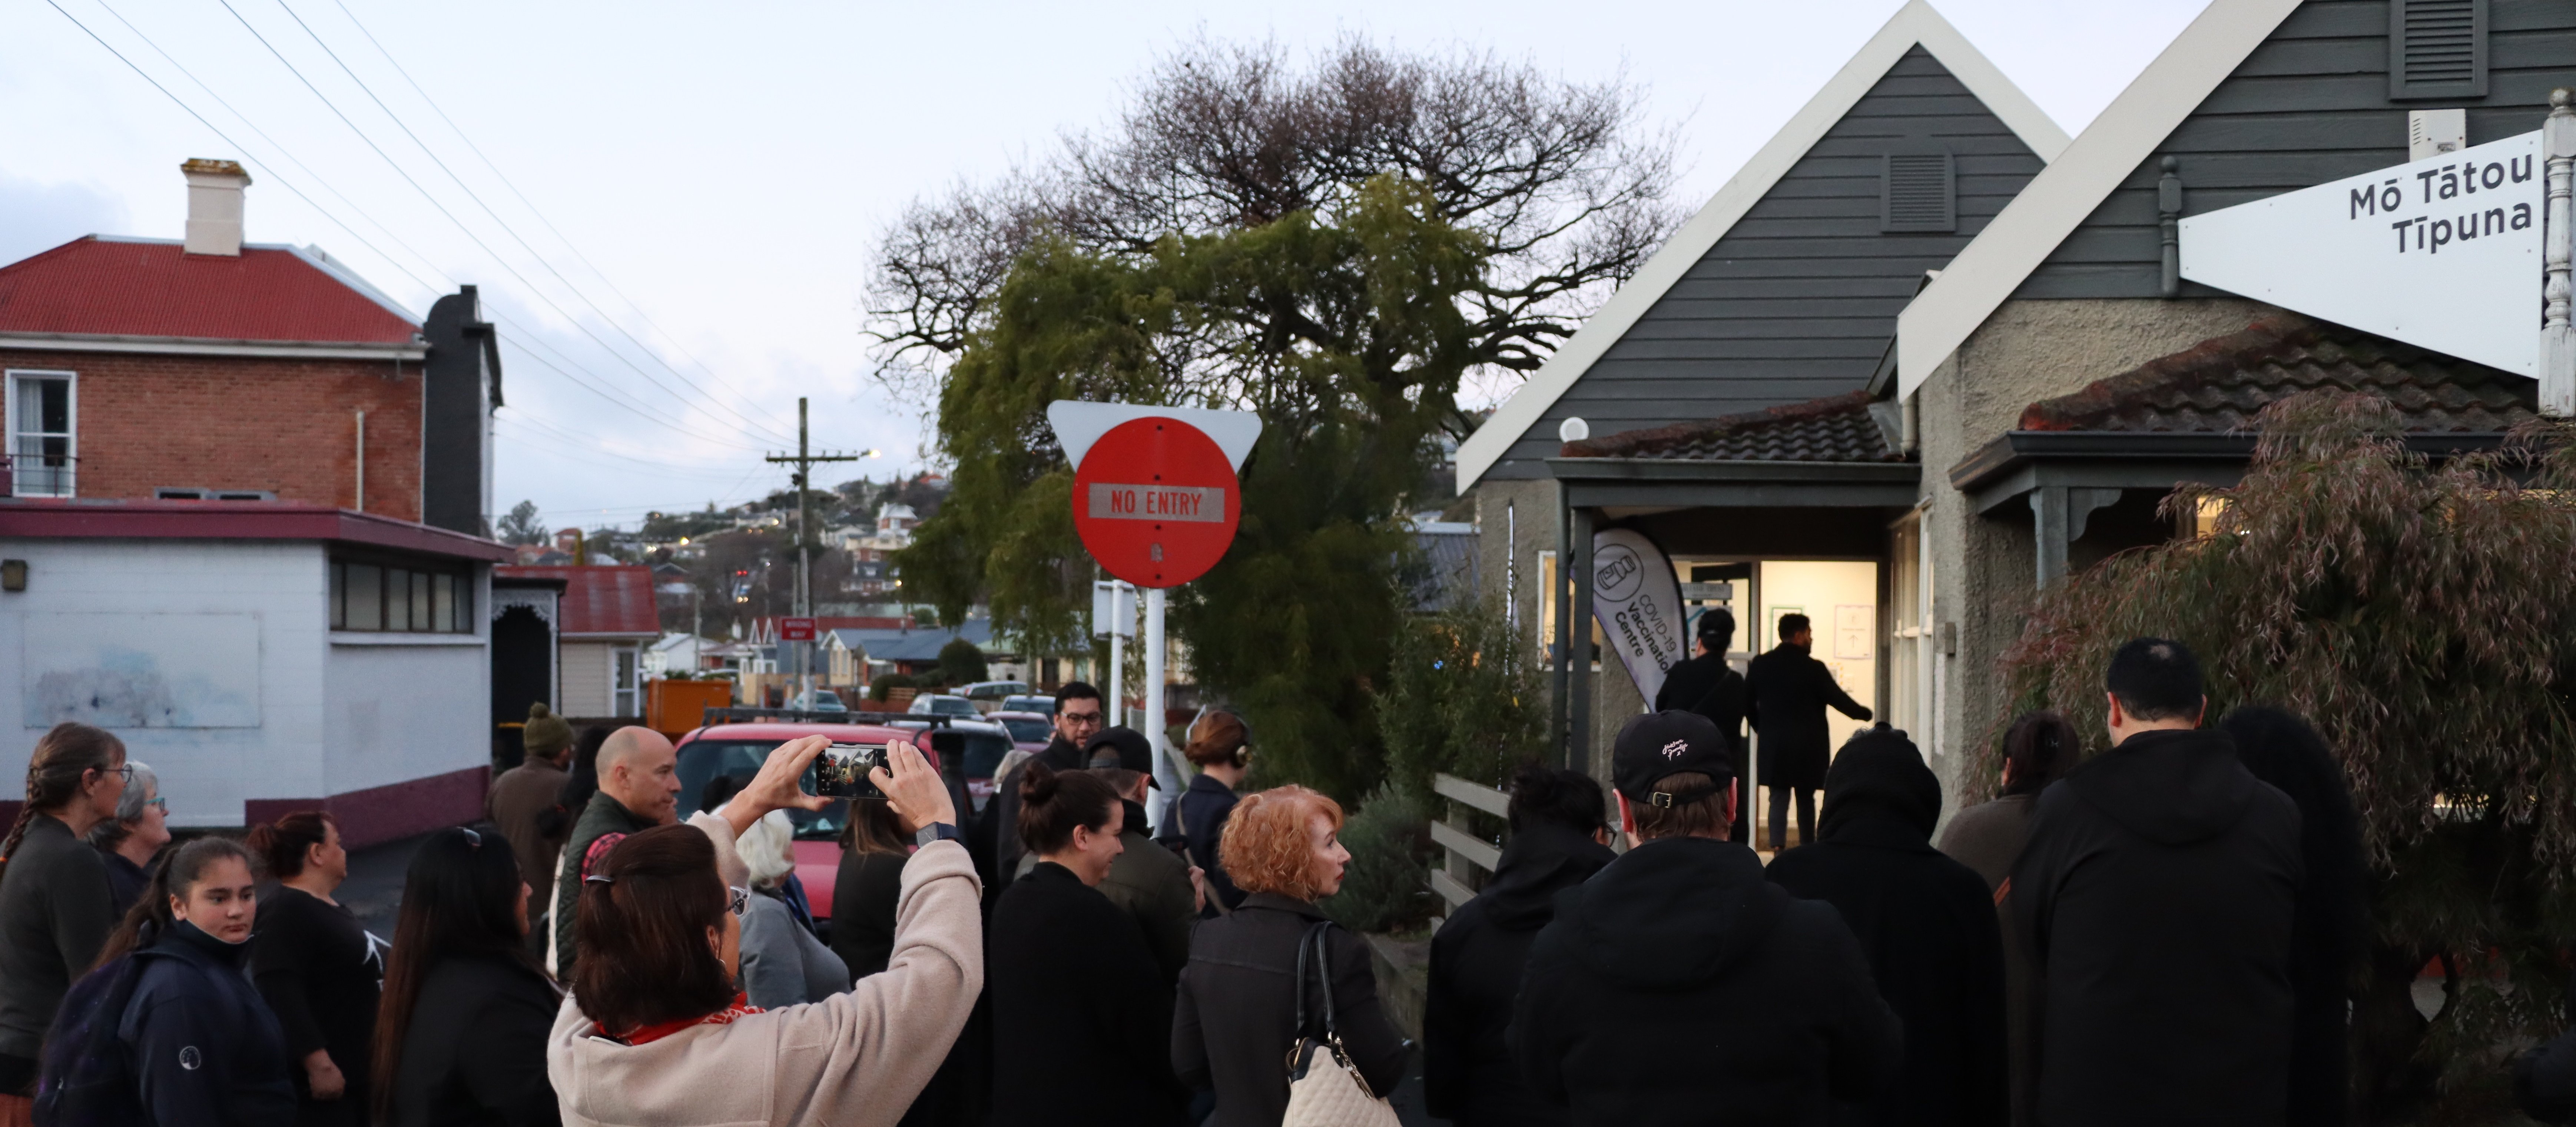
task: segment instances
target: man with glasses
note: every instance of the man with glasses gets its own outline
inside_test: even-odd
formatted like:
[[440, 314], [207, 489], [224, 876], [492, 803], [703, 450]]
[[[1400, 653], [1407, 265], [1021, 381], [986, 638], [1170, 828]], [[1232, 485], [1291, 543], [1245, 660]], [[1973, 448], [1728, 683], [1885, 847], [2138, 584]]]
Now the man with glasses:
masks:
[[1056, 692], [1050, 720], [1055, 732], [1048, 746], [995, 781], [994, 792], [978, 828], [991, 842], [988, 852], [995, 860], [995, 870], [985, 875], [987, 888], [997, 894], [1016, 872], [1024, 848], [1016, 831], [1021, 777], [1027, 762], [1044, 762], [1055, 771], [1080, 770], [1088, 764], [1083, 746], [1104, 727], [1107, 717], [1100, 691], [1087, 683], [1072, 680]]

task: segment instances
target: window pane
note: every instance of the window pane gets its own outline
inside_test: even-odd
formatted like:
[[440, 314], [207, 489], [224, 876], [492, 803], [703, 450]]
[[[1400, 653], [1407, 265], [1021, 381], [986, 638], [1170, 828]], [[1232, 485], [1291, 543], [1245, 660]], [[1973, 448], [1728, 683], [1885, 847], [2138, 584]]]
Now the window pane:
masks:
[[404, 569], [386, 568], [384, 629], [391, 631], [403, 631], [409, 629], [410, 615], [411, 573]]
[[434, 608], [431, 593], [431, 576], [426, 573], [412, 573], [410, 579], [411, 596], [410, 603], [409, 629], [416, 632], [427, 632], [435, 629], [432, 612]]
[[334, 562], [329, 565], [328, 586], [329, 621], [331, 630], [345, 629], [345, 608], [346, 564]]
[[455, 575], [439, 575], [431, 577], [434, 608], [429, 629], [441, 632], [454, 631], [457, 617], [455, 611]]
[[383, 569], [373, 565], [349, 564], [347, 570], [345, 621], [347, 630], [376, 631], [382, 629], [382, 595]]

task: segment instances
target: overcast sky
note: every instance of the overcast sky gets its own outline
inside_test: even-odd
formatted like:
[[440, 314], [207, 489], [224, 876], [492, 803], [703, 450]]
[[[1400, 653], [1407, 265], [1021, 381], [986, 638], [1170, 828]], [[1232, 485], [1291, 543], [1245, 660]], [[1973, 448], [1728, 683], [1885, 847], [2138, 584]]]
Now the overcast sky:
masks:
[[[817, 446], [882, 452], [878, 459], [816, 471], [820, 484], [920, 467], [926, 447], [921, 405], [894, 401], [870, 380], [860, 293], [872, 239], [908, 199], [1044, 154], [1061, 134], [1104, 121], [1154, 55], [1202, 31], [1221, 40], [1274, 37], [1300, 51], [1354, 33], [1406, 48], [1487, 47], [1582, 82], [1625, 72], [1647, 90], [1650, 119], [1679, 125], [1687, 206], [1700, 204], [1899, 7], [1900, 0], [1703, 0], [1697, 3], [1311, 2], [1282, 24], [1274, 6], [1203, 4], [444, 3], [399, 5], [381, 0], [28, 0], [0, 6], [0, 264], [92, 232], [178, 238], [184, 221], [183, 158], [241, 158], [252, 166], [246, 225], [250, 241], [321, 245], [419, 314], [457, 283], [475, 283], [503, 321], [507, 401], [500, 426], [498, 503], [535, 499], [550, 524], [632, 524], [644, 511], [740, 502], [784, 486], [784, 471], [758, 458], [792, 440], [797, 396], [810, 396]], [[1945, 0], [1936, 6], [2071, 134], [2077, 133], [2205, 4], [2205, 0]], [[213, 124], [202, 124], [111, 53], [110, 45]]]

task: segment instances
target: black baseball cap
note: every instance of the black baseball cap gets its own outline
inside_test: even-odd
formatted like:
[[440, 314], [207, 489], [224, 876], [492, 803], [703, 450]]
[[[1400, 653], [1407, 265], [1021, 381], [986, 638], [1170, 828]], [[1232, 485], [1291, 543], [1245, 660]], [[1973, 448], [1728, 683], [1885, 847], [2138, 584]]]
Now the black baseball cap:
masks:
[[1105, 728], [1092, 736], [1084, 745], [1084, 766], [1092, 768], [1115, 767], [1135, 771], [1145, 775], [1154, 789], [1159, 789], [1159, 783], [1153, 781], [1153, 751], [1146, 737], [1130, 727], [1114, 726]]
[[1671, 775], [1690, 771], [1706, 774], [1720, 791], [1735, 777], [1727, 740], [1712, 721], [1692, 711], [1670, 710], [1635, 717], [1624, 726], [1614, 742], [1612, 765], [1616, 790], [1637, 804], [1671, 805], [1704, 797], [1707, 791], [1667, 795], [1661, 803], [1655, 800], [1655, 783]]

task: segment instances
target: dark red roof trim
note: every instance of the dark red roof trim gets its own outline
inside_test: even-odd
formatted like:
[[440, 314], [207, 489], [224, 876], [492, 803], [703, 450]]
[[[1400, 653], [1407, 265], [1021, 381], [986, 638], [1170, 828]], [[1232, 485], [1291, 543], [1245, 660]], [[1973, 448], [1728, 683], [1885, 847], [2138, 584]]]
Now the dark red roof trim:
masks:
[[0, 499], [0, 537], [46, 538], [303, 540], [350, 543], [453, 558], [498, 562], [511, 558], [509, 546], [455, 532], [378, 515], [322, 506], [274, 502]]

